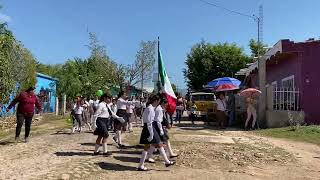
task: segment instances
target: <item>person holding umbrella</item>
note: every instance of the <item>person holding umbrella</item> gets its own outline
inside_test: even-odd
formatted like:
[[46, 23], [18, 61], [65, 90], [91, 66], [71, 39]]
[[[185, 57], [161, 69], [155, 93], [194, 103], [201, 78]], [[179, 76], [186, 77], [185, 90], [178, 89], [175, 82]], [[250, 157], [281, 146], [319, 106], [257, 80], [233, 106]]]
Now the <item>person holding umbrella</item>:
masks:
[[247, 98], [246, 103], [247, 101], [247, 118], [245, 124], [245, 130], [247, 130], [249, 122], [251, 118], [252, 116], [253, 118], [252, 125], [252, 129], [255, 129], [256, 119], [257, 121], [257, 115], [255, 106], [257, 103], [256, 98], [260, 96], [261, 92], [261, 91], [258, 90], [253, 88], [249, 88], [249, 89], [244, 90], [239, 94], [242, 96]]

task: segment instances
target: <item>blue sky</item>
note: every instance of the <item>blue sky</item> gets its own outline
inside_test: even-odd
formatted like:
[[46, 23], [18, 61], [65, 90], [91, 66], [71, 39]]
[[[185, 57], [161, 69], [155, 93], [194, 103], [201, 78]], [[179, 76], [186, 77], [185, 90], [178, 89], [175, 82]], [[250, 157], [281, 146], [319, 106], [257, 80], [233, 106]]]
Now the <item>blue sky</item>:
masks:
[[[1, 10], [0, 19], [8, 21], [9, 27], [15, 35], [37, 58], [40, 62], [53, 64], [62, 63], [69, 58], [78, 57], [87, 57], [89, 52], [85, 45], [88, 44], [87, 28], [91, 31], [97, 33], [99, 39], [107, 48], [108, 55], [117, 62], [125, 64], [133, 63], [140, 40], [152, 40], [160, 36], [162, 53], [166, 64], [168, 73], [174, 83], [181, 87], [185, 87], [182, 71], [186, 55], [194, 44], [203, 40], [214, 43], [219, 42], [225, 42], [236, 43], [249, 53], [248, 43], [251, 38], [257, 38], [257, 27], [255, 22], [248, 18], [229, 13], [203, 3], [198, 0], [79, 0], [0, 0], [3, 9]], [[259, 5], [264, 4], [264, 41], [269, 45], [275, 44], [278, 40], [287, 38], [297, 41], [303, 41], [311, 37], [320, 38], [320, 21], [317, 20], [320, 15], [320, 1], [315, 0], [207, 0], [247, 14], [257, 14]]]

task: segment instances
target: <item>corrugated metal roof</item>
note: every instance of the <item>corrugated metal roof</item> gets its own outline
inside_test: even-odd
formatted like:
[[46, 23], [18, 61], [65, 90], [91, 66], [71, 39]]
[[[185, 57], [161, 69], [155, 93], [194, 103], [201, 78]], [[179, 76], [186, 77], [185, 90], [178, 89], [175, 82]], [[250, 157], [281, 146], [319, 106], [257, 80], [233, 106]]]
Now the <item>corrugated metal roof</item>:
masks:
[[55, 81], [59, 81], [58, 80], [57, 78], [54, 78], [50, 76], [40, 73], [36, 73], [37, 76], [40, 77], [51, 80]]

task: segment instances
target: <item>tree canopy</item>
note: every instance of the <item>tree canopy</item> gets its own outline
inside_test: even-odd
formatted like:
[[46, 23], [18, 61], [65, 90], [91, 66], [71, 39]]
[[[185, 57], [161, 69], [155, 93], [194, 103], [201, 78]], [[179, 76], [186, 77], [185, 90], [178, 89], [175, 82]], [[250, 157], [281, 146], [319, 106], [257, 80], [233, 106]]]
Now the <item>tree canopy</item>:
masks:
[[72, 98], [78, 95], [91, 96], [95, 94], [97, 90], [102, 90], [107, 92], [110, 86], [117, 86], [122, 87], [124, 83], [125, 79], [125, 70], [124, 65], [118, 64], [114, 61], [110, 59], [106, 52], [105, 46], [101, 45], [95, 33], [89, 33], [89, 45], [86, 45], [90, 51], [90, 56], [84, 59], [80, 58], [76, 58], [70, 59], [65, 63], [61, 65], [47, 65], [39, 63], [37, 65], [37, 71], [57, 78], [59, 79], [58, 84], [58, 94], [66, 94], [68, 98]]
[[254, 57], [258, 57], [259, 54], [260, 56], [265, 54], [267, 50], [267, 49], [264, 48], [268, 46], [267, 45], [262, 43], [263, 42], [259, 42], [259, 44], [256, 40], [252, 39], [251, 39], [249, 43], [249, 45], [251, 52], [251, 56]]
[[15, 38], [10, 30], [8, 30], [7, 25], [3, 22], [0, 26], [0, 77], [0, 103], [8, 103], [9, 97], [12, 93], [20, 91], [36, 84], [36, 61], [33, 55], [18, 41]]
[[187, 56], [185, 63], [187, 67], [183, 70], [185, 79], [187, 83], [188, 87], [194, 90], [201, 90], [205, 84], [212, 80], [220, 77], [231, 76], [240, 69], [244, 67], [251, 59], [244, 53], [243, 49], [234, 44], [222, 43], [213, 44], [203, 41], [198, 43], [192, 47], [191, 52]]

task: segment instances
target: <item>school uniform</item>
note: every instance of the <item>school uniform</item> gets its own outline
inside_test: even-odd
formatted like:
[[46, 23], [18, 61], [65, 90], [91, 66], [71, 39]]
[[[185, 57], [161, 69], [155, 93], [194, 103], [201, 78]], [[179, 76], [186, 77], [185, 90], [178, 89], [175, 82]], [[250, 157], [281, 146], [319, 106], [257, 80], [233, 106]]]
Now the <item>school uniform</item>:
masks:
[[115, 131], [126, 131], [127, 127], [127, 122], [129, 122], [129, 118], [127, 112], [127, 107], [128, 105], [132, 105], [134, 102], [124, 100], [123, 98], [119, 98], [117, 101], [117, 111], [116, 115], [120, 117], [123, 117], [125, 121], [125, 123], [121, 123], [120, 121], [114, 121], [114, 127]]
[[127, 105], [127, 110], [128, 118], [129, 118], [128, 122], [131, 122], [129, 123], [133, 122], [133, 121], [132, 114], [133, 116], [135, 106], [133, 105], [129, 105], [128, 107]]
[[95, 131], [94, 130], [94, 135], [99, 135], [97, 136], [105, 137], [105, 138], [109, 136], [108, 129], [108, 124], [109, 120], [111, 117], [115, 118], [119, 118], [115, 113], [111, 111], [109, 105], [108, 105], [104, 102], [100, 102], [102, 103], [99, 103], [98, 107], [95, 113], [96, 121], [96, 125], [97, 127]]
[[82, 106], [79, 106], [75, 105], [74, 108], [74, 112], [75, 118], [78, 124], [79, 128], [81, 127], [83, 119], [83, 115], [84, 109]]
[[153, 124], [157, 132], [160, 136], [160, 140], [163, 142], [165, 142], [169, 140], [168, 132], [167, 128], [169, 124], [167, 120], [165, 119], [164, 112], [163, 108], [159, 105], [155, 110], [155, 118]]
[[[140, 144], [160, 144], [161, 141], [160, 136], [156, 129], [155, 128], [154, 117], [155, 119], [155, 108], [151, 105], [149, 105], [145, 110], [143, 114], [143, 119], [144, 127], [143, 127], [140, 139]], [[153, 138], [150, 142], [148, 139], [150, 136], [151, 134], [153, 137]]]

